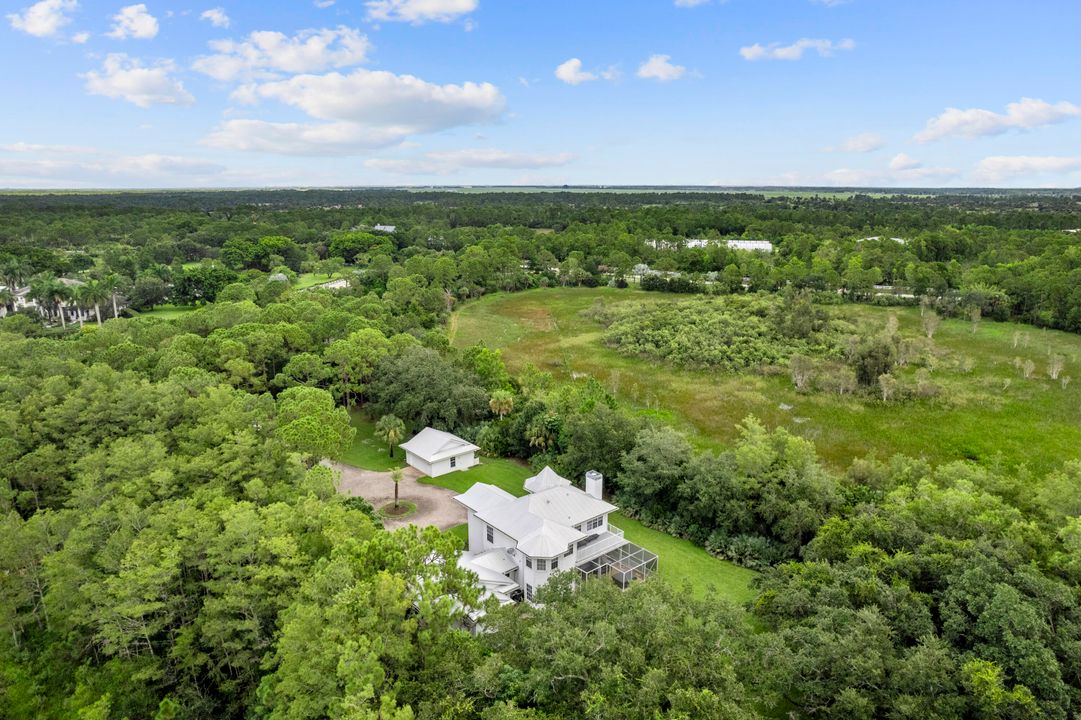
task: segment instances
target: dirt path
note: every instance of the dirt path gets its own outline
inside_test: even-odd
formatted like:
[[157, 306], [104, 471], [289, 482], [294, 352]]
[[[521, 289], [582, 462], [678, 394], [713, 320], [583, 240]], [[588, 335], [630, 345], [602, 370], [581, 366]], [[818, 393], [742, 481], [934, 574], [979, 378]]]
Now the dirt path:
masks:
[[[384, 525], [389, 531], [411, 524], [422, 526], [434, 526], [443, 530], [464, 523], [466, 519], [465, 509], [451, 499], [456, 493], [447, 489], [418, 482], [418, 478], [423, 477], [415, 468], [407, 467], [403, 469], [403, 478], [399, 485], [399, 498], [403, 501], [407, 500], [416, 504], [416, 512], [400, 520], [384, 519]], [[362, 497], [377, 509], [393, 501], [394, 487], [390, 472], [369, 471], [338, 463], [326, 463], [341, 475], [337, 491], [344, 495]]]

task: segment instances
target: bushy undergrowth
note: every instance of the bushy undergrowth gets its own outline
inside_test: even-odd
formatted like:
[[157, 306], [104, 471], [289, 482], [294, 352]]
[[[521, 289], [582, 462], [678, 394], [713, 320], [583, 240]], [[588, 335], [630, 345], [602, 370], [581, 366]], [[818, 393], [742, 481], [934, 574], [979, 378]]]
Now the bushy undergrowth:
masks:
[[838, 348], [839, 335], [825, 311], [812, 305], [807, 298], [779, 299], [775, 296], [757, 295], [744, 296], [734, 295], [681, 302], [621, 304], [613, 307], [598, 305], [587, 311], [589, 316], [607, 326], [604, 339], [607, 344], [628, 355], [646, 356], [684, 367], [713, 368], [731, 371], [785, 363], [793, 355], [827, 356]]

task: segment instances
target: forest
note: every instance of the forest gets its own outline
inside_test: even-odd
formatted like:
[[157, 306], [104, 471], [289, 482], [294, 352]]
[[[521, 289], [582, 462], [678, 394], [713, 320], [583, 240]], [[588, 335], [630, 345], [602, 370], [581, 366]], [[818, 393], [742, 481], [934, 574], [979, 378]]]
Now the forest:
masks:
[[[1081, 198], [1069, 193], [761, 194], [633, 189], [626, 192], [486, 192], [347, 190], [0, 195], [0, 619], [0, 716], [15, 718], [354, 718], [510, 720], [520, 718], [1072, 718], [1081, 712], [1081, 461], [1075, 449], [1014, 462], [967, 455], [943, 461], [903, 453], [826, 456], [814, 440], [753, 415], [736, 419], [731, 440], [691, 438], [664, 413], [664, 397], [643, 408], [605, 377], [565, 378], [567, 360], [514, 362], [487, 330], [460, 342], [466, 309], [484, 307], [482, 298], [606, 289], [604, 296], [557, 320], [587, 328], [613, 356], [739, 380], [739, 372], [780, 379], [800, 395], [853, 398], [886, 417], [900, 405], [939, 402], [960, 419], [1018, 385], [1049, 407], [1071, 406], [1080, 356], [1056, 337], [1081, 331]], [[469, 574], [456, 565], [461, 539], [433, 528], [384, 529], [374, 507], [336, 493], [334, 472], [321, 461], [342, 458], [356, 438], [349, 412], [398, 420], [409, 433], [431, 424], [475, 441], [489, 458], [511, 458], [579, 479], [587, 469], [603, 471], [611, 498], [629, 517], [757, 572], [753, 600], [743, 606], [653, 578], [622, 592], [611, 582], [558, 577], [531, 603], [487, 609], [484, 633], [463, 630], [462, 613], [486, 605]], [[1017, 364], [977, 387], [971, 358], [935, 340], [941, 323], [983, 341], [987, 332]], [[731, 249], [732, 239], [769, 240], [771, 254]]]

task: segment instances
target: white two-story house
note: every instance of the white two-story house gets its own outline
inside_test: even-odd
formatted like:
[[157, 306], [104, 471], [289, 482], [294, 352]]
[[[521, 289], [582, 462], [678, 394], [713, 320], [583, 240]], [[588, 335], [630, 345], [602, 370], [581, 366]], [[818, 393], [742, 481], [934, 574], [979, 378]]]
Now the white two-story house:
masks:
[[656, 555], [624, 539], [622, 531], [608, 522], [609, 515], [619, 509], [602, 499], [603, 477], [594, 471], [587, 472], [585, 492], [547, 467], [541, 473], [524, 481], [525, 496], [517, 497], [493, 485], [478, 483], [454, 498], [467, 509], [468, 547], [459, 560], [460, 564], [476, 573], [484, 587], [502, 602], [524, 599], [532, 601], [536, 592], [555, 572], [575, 571], [579, 577], [607, 576], [624, 588], [634, 579], [645, 577], [656, 570], [658, 559]]

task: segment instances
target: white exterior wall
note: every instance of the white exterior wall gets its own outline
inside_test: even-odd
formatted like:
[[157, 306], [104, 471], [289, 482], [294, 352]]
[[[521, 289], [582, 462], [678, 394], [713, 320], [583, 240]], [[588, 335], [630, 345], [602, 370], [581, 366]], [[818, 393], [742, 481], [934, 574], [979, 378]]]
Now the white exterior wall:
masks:
[[434, 477], [432, 474], [432, 468], [430, 464], [418, 456], [408, 451], [406, 453], [406, 463], [410, 466], [430, 477]]
[[474, 511], [467, 508], [468, 543], [467, 549], [474, 552], [476, 548], [485, 547], [485, 523], [477, 519]]
[[467, 469], [477, 464], [475, 451], [469, 451], [456, 456], [456, 462], [455, 467], [451, 467], [450, 458], [446, 458], [435, 461], [429, 465], [425, 463], [428, 468], [426, 474], [430, 477], [437, 477], [455, 471]]

